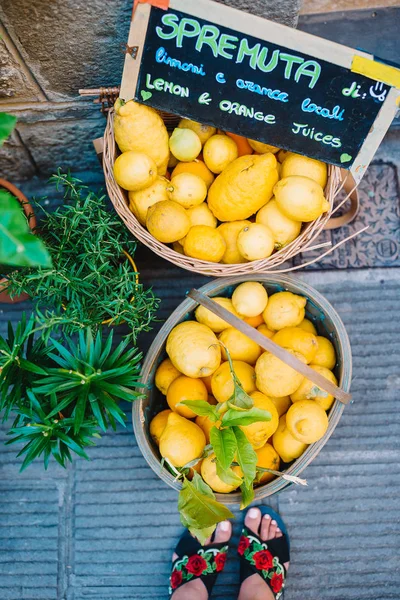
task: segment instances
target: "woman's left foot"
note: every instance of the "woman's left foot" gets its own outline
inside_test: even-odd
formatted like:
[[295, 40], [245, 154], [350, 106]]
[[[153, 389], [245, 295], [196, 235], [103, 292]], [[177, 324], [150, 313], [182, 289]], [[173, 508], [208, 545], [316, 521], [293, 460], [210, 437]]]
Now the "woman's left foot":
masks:
[[222, 521], [217, 527], [213, 539], [209, 538], [203, 546], [186, 530], [179, 541], [172, 558], [173, 562], [170, 580], [170, 588], [171, 600], [207, 600], [219, 572], [223, 570], [227, 556], [228, 544], [232, 534], [232, 527], [230, 521]]

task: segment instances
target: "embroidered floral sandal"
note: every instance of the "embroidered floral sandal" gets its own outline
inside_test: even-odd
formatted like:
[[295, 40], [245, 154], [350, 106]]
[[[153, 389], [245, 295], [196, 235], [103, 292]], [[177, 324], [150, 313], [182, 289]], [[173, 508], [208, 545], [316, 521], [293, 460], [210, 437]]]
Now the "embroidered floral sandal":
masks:
[[[286, 569], [284, 564], [290, 561], [290, 542], [286, 527], [281, 517], [269, 507], [263, 506], [257, 507], [261, 512], [261, 516], [260, 525], [257, 533], [251, 530], [248, 526], [244, 525], [238, 547], [238, 553], [240, 557], [240, 578], [241, 584], [252, 575], [257, 574], [264, 580], [272, 592], [275, 600], [281, 598], [285, 584], [286, 574]], [[282, 534], [280, 537], [275, 537], [266, 541], [261, 540], [261, 531], [263, 519], [265, 515], [269, 515], [271, 519], [275, 521]]]
[[[178, 588], [195, 579], [200, 579], [203, 583], [209, 596], [218, 575], [224, 568], [227, 556], [229, 540], [231, 536], [231, 525], [223, 534], [222, 530], [217, 530], [216, 535], [228, 538], [227, 541], [221, 542], [213, 541], [204, 546], [186, 530], [180, 539], [175, 549], [175, 553], [178, 557], [173, 561], [169, 590], [170, 595], [174, 593]], [[188, 592], [187, 599], [191, 596]]]

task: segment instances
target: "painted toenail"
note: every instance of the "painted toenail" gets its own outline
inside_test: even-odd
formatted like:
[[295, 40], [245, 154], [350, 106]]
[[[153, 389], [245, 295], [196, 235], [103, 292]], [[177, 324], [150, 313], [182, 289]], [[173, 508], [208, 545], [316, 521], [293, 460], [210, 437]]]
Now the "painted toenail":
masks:
[[249, 511], [248, 516], [251, 518], [257, 518], [259, 516], [259, 512], [257, 508], [251, 508]]
[[274, 520], [272, 520], [272, 524], [275, 525], [277, 525], [277, 522]]
[[219, 529], [224, 532], [227, 532], [229, 530], [230, 526], [229, 522], [228, 521], [224, 521], [219, 524]]

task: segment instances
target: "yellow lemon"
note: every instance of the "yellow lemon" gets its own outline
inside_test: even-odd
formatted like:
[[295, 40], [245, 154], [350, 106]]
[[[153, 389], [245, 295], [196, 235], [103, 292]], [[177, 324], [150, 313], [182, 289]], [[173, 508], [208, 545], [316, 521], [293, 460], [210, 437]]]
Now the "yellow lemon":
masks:
[[205, 225], [209, 227], [216, 228], [217, 226], [217, 221], [208, 206], [206, 202], [202, 202], [202, 203], [194, 207], [187, 210], [187, 213], [189, 217], [191, 227], [198, 225]]
[[[255, 366], [256, 380], [256, 386], [261, 392], [269, 396], [278, 397], [290, 395], [299, 387], [305, 377], [269, 352], [264, 352], [257, 361]], [[287, 351], [295, 356], [305, 364], [306, 360], [301, 354], [289, 349]]]
[[233, 161], [238, 157], [238, 149], [236, 144], [229, 136], [216, 134], [209, 138], [206, 142], [203, 149], [203, 155], [204, 161], [208, 168], [214, 173], [219, 174]]
[[291, 405], [291, 400], [289, 396], [283, 396], [281, 397], [270, 397], [271, 400], [275, 406], [278, 412], [279, 417], [280, 417], [285, 414]]
[[205, 435], [201, 428], [194, 423], [174, 412], [168, 416], [167, 424], [161, 435], [159, 447], [161, 456], [169, 460], [174, 467], [182, 467], [193, 460], [200, 457], [203, 453], [206, 443]]
[[210, 442], [210, 433], [211, 429], [215, 426], [215, 427], [220, 428], [221, 423], [220, 421], [214, 422], [207, 416], [197, 416], [195, 420], [195, 422], [203, 431], [205, 435], [206, 439], [206, 443], [209, 444]]
[[193, 130], [186, 128], [176, 128], [169, 139], [169, 147], [172, 154], [180, 161], [185, 161], [190, 162], [196, 159], [201, 151], [202, 145], [199, 137]]
[[[216, 465], [216, 458], [215, 454], [212, 454], [206, 458], [202, 461], [201, 470], [201, 474], [205, 482], [210, 486], [212, 490], [218, 493], [223, 493], [227, 494], [233, 491], [239, 487], [240, 483], [239, 481], [237, 485], [230, 485], [223, 482], [217, 474]], [[242, 470], [239, 466], [235, 466], [231, 468], [239, 477], [243, 476]]]
[[232, 304], [239, 315], [243, 317], [255, 317], [260, 315], [266, 308], [268, 301], [268, 295], [266, 290], [261, 283], [251, 281], [247, 281], [237, 286], [232, 295]]
[[313, 323], [309, 319], [305, 318], [304, 318], [302, 322], [297, 326], [305, 331], [307, 331], [314, 334], [316, 336], [318, 335], [317, 330]]
[[[211, 386], [211, 379], [212, 375], [207, 375], [209, 376], [203, 377], [201, 378], [204, 383], [206, 386], [208, 392], [210, 395], [212, 391]], [[210, 400], [210, 396], [209, 399], [209, 401], [211, 404]]]
[[263, 313], [264, 320], [268, 328], [272, 330], [279, 330], [285, 327], [295, 327], [304, 319], [305, 313], [305, 307], [307, 302], [306, 298], [286, 291], [276, 293], [269, 297], [269, 301], [266, 308]]
[[165, 175], [170, 155], [168, 141], [169, 139], [167, 130], [161, 117], [153, 108], [137, 103], [132, 100], [125, 102], [120, 98], [115, 102], [114, 109], [115, 113], [114, 124], [114, 133], [116, 142], [122, 152], [133, 151], [143, 153], [152, 158], [157, 167], [158, 174], [162, 176]]
[[185, 172], [194, 174], [200, 176], [206, 184], [208, 190], [215, 178], [214, 176], [202, 160], [196, 159], [194, 161], [188, 162], [181, 162], [177, 164], [171, 175], [171, 179], [172, 178], [181, 173]]
[[228, 221], [234, 221], [246, 219], [258, 211], [273, 196], [273, 188], [278, 180], [277, 163], [273, 154], [269, 153], [261, 156], [253, 155], [241, 156], [228, 165], [216, 179], [209, 189], [208, 202], [210, 208], [217, 219], [223, 222]]
[[250, 261], [268, 258], [274, 252], [274, 239], [271, 231], [264, 225], [257, 223], [252, 223], [240, 231], [237, 243], [239, 251], [243, 257]]
[[[228, 362], [223, 362], [215, 372], [212, 377], [211, 383], [213, 395], [220, 403], [227, 401], [232, 395], [234, 391], [234, 385]], [[248, 395], [257, 390], [256, 389], [255, 380], [255, 372], [253, 367], [243, 361], [233, 360], [233, 369], [242, 387]]]
[[318, 346], [317, 352], [313, 359], [313, 364], [324, 367], [328, 369], [332, 370], [336, 364], [336, 355], [334, 347], [331, 341], [325, 337], [321, 336], [317, 336]]
[[293, 153], [286, 157], [283, 162], [281, 174], [282, 178], [299, 175], [307, 177], [317, 182], [323, 188], [325, 188], [327, 181], [327, 165], [321, 161], [297, 154]]
[[182, 374], [174, 366], [169, 358], [165, 358], [160, 364], [156, 371], [155, 376], [155, 385], [163, 395], [166, 395], [169, 387], [172, 382]]
[[175, 251], [183, 255], [184, 255], [184, 252], [182, 244], [177, 241], [175, 242], [173, 242], [172, 246], [174, 251]]
[[[321, 389], [309, 379], [304, 379], [300, 386], [291, 396], [292, 403], [304, 400], [312, 400], [321, 406], [326, 411], [330, 409], [334, 401], [334, 397], [330, 394]], [[327, 368], [312, 364], [309, 366], [315, 371], [323, 376], [336, 385], [338, 383], [336, 378], [332, 371]]]
[[227, 360], [227, 355], [225, 349], [226, 347], [232, 359], [244, 361], [252, 365], [256, 362], [262, 351], [259, 345], [251, 339], [233, 327], [227, 327], [219, 336], [219, 341], [223, 344], [222, 351], [222, 356], [224, 360]]
[[273, 336], [274, 336], [276, 332], [269, 329], [265, 323], [263, 323], [257, 327], [257, 330], [271, 340]]
[[297, 221], [310, 222], [315, 220], [329, 210], [329, 204], [324, 195], [322, 187], [312, 179], [302, 176], [292, 176], [281, 179], [275, 186], [273, 190], [277, 203], [281, 211], [289, 218]]
[[250, 394], [250, 395], [254, 402], [254, 407], [268, 411], [271, 415], [271, 420], [267, 422], [257, 422], [244, 426], [240, 426], [240, 428], [245, 434], [248, 440], [255, 450], [261, 448], [274, 433], [278, 427], [279, 419], [278, 412], [275, 406], [269, 397], [258, 391], [256, 391]]
[[254, 151], [260, 153], [258, 154], [272, 153], [276, 153], [280, 150], [279, 148], [272, 145], [269, 145], [265, 143], [250, 139], [248, 139], [249, 144]]
[[173, 177], [167, 189], [171, 200], [177, 202], [186, 209], [190, 209], [203, 203], [207, 195], [207, 187], [203, 179], [197, 175], [190, 173], [182, 173]]
[[286, 414], [279, 418], [279, 424], [277, 429], [273, 436], [272, 440], [273, 446], [284, 463], [289, 463], [295, 459], [300, 457], [307, 448], [307, 444], [301, 442], [294, 438], [286, 426]]
[[280, 210], [276, 201], [273, 197], [266, 205], [259, 210], [256, 216], [256, 222], [267, 226], [271, 232], [275, 243], [275, 248], [279, 249], [284, 247], [297, 238], [301, 231], [302, 223], [289, 218]]
[[212, 227], [204, 225], [195, 225], [189, 229], [184, 242], [184, 251], [187, 256], [198, 259], [211, 262], [219, 262], [224, 254], [226, 249], [226, 244], [220, 232], [216, 229]]
[[318, 404], [311, 400], [304, 400], [295, 403], [290, 407], [286, 415], [286, 424], [289, 431], [295, 439], [303, 443], [308, 444], [314, 443], [323, 437], [328, 428], [329, 422], [325, 410]]
[[196, 378], [205, 377], [214, 373], [220, 365], [221, 359], [221, 352], [220, 345], [215, 335], [210, 328], [196, 321], [184, 321], [173, 328], [167, 339], [166, 350], [169, 357], [176, 368], [182, 373], [190, 377]]
[[216, 128], [208, 125], [203, 124], [186, 118], [182, 118], [178, 125], [178, 128], [191, 129], [197, 134], [200, 139], [202, 146], [209, 138], [216, 133]]
[[[225, 329], [231, 327], [227, 322], [218, 316], [208, 309], [200, 305], [196, 308], [195, 312], [195, 316], [198, 321], [203, 324], [208, 326], [212, 331], [219, 333]], [[233, 306], [231, 299], [223, 297], [213, 297], [212, 300], [236, 316], [238, 316]]]
[[201, 379], [188, 377], [184, 375], [181, 375], [172, 382], [169, 387], [167, 393], [167, 402], [170, 408], [182, 416], [190, 419], [195, 417], [197, 415], [190, 408], [184, 405], [179, 406], [179, 403], [188, 400], [200, 400], [207, 401], [208, 397], [207, 388]]
[[149, 431], [152, 438], [155, 443], [159, 445], [161, 436], [167, 424], [168, 417], [171, 412], [170, 408], [162, 411], [155, 416], [150, 423]]
[[264, 320], [262, 314], [251, 317], [247, 317], [243, 318], [244, 322], [245, 322], [255, 328], [257, 328], [261, 325], [264, 324]]
[[148, 209], [146, 221], [146, 226], [149, 232], [158, 240], [164, 243], [171, 243], [177, 241], [185, 236], [188, 232], [190, 228], [190, 223], [189, 218], [184, 208], [176, 202], [169, 200], [156, 203]]
[[282, 164], [286, 157], [294, 153], [290, 151], [287, 151], [282, 149], [278, 152], [277, 156], [277, 160]]
[[305, 331], [298, 327], [287, 327], [278, 331], [272, 338], [274, 342], [280, 346], [294, 350], [302, 354], [308, 363], [312, 362], [316, 354], [318, 347], [317, 337], [313, 334]]
[[146, 218], [149, 207], [161, 201], [169, 200], [167, 189], [169, 185], [169, 181], [163, 177], [157, 177], [155, 181], [150, 186], [138, 191], [131, 191], [128, 193], [130, 204], [130, 208], [142, 225], [146, 225]]
[[[274, 448], [270, 443], [266, 443], [264, 446], [256, 450], [257, 460], [256, 466], [259, 467], [279, 471], [280, 467], [280, 458], [278, 454]], [[277, 476], [272, 473], [264, 472], [259, 478], [259, 483], [266, 483], [272, 480]]]
[[248, 262], [239, 252], [237, 244], [238, 233], [246, 226], [250, 224], [250, 221], [244, 220], [239, 221], [235, 221], [223, 223], [217, 228], [225, 240], [226, 245], [226, 249], [221, 261], [223, 264], [235, 264]]
[[153, 184], [157, 177], [157, 168], [156, 164], [152, 158], [145, 154], [133, 151], [129, 151], [118, 156], [114, 164], [114, 176], [117, 183], [123, 188], [129, 191], [137, 191], [147, 187]]

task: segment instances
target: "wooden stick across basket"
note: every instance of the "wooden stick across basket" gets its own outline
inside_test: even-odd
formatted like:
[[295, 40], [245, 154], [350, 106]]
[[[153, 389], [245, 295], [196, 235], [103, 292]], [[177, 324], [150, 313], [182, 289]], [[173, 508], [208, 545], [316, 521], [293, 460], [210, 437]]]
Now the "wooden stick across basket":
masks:
[[[330, 388], [331, 382], [315, 380], [316, 371], [304, 373], [308, 378], [313, 379], [318, 386], [332, 393], [336, 398], [328, 414], [329, 424], [328, 429], [322, 439], [308, 447], [302, 455], [291, 464], [282, 467], [286, 475], [297, 476], [311, 463], [331, 436], [341, 417], [346, 403], [350, 401], [350, 389], [352, 369], [352, 361], [350, 343], [344, 326], [339, 316], [329, 303], [319, 292], [295, 278], [284, 275], [266, 274], [250, 275], [214, 280], [200, 289], [189, 293], [187, 299], [182, 302], [165, 323], [154, 340], [144, 361], [140, 380], [147, 386], [145, 392], [146, 397], [133, 405], [133, 423], [136, 440], [145, 459], [158, 476], [174, 489], [179, 490], [182, 484], [166, 469], [161, 467], [159, 453], [152, 441], [149, 432], [149, 424], [155, 414], [166, 407], [165, 400], [154, 384], [155, 373], [159, 364], [166, 356], [165, 346], [169, 333], [179, 323], [188, 319], [194, 319], [194, 311], [200, 302], [210, 309], [221, 306], [209, 300], [214, 296], [222, 296], [231, 297], [235, 287], [244, 281], [257, 281], [263, 284], [269, 294], [286, 290], [307, 297], [306, 317], [312, 319], [320, 334], [330, 338], [334, 346], [337, 357], [335, 372], [340, 387]], [[281, 476], [272, 481], [255, 488], [255, 499], [259, 499], [275, 494], [291, 484]], [[278, 349], [282, 359], [286, 351], [267, 339], [262, 340], [254, 338], [258, 332], [244, 322], [246, 328], [243, 332], [250, 335], [266, 349], [270, 351]], [[229, 494], [217, 494], [217, 500], [226, 503], [240, 503], [241, 492], [233, 492]], [[233, 326], [241, 328], [242, 320], [238, 325], [233, 314], [224, 312], [223, 317]], [[310, 369], [301, 362], [301, 368]]]
[[[324, 228], [335, 210], [334, 206], [343, 187], [341, 170], [334, 166], [328, 166], [328, 182], [324, 193], [330, 205], [330, 210], [311, 223], [304, 224], [302, 231], [295, 240], [268, 258], [241, 264], [223, 264], [195, 259], [178, 253], [169, 246], [158, 241], [139, 222], [129, 209], [127, 194], [116, 182], [113, 172], [113, 166], [119, 152], [115, 141], [113, 124], [114, 118], [114, 111], [109, 109], [104, 137], [103, 166], [108, 193], [116, 211], [134, 236], [158, 255], [174, 264], [187, 270], [205, 275], [218, 277], [225, 276], [245, 275], [259, 272], [282, 272], [281, 265], [298, 254], [321, 247], [313, 243]], [[180, 117], [166, 113], [160, 113], [168, 129], [172, 129], [178, 124]]]

